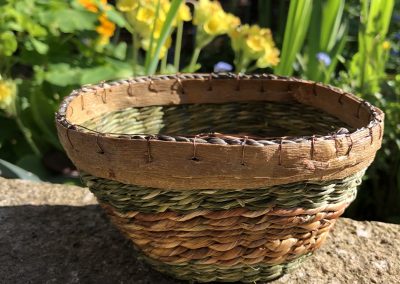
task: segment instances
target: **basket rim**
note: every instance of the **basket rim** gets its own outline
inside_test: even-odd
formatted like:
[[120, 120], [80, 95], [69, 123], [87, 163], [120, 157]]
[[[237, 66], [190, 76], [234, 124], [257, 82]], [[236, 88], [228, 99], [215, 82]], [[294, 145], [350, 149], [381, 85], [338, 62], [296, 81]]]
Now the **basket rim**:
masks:
[[[352, 94], [332, 86], [296, 78], [262, 74], [254, 74], [213, 73], [209, 74], [184, 74], [149, 76], [142, 76], [129, 79], [84, 86], [65, 97], [56, 116], [56, 125], [60, 141], [70, 158], [78, 169], [95, 176], [125, 183], [148, 187], [182, 190], [189, 189], [248, 189], [304, 181], [342, 179], [368, 167], [374, 160], [377, 150], [381, 147], [384, 124], [384, 113], [378, 108]], [[316, 107], [339, 118], [353, 127], [354, 131], [330, 133], [326, 135], [260, 138], [248, 136], [238, 137], [214, 133], [184, 137], [187, 141], [181, 141], [176, 137], [160, 134], [127, 135], [109, 134], [86, 130], [78, 125], [95, 114], [100, 115], [109, 111], [131, 106], [170, 105], [197, 103], [245, 102], [246, 101], [295, 102]], [[207, 92], [207, 87], [213, 83], [211, 92]], [[231, 91], [226, 94], [220, 93], [227, 88]], [[107, 101], [106, 94], [115, 99]], [[72, 115], [74, 123], [68, 120]], [[72, 106], [79, 110], [74, 113]], [[266, 90], [259, 89], [265, 85]]]
[[[201, 143], [215, 145], [240, 145], [257, 146], [278, 145], [292, 143], [301, 143], [325, 140], [335, 140], [342, 137], [348, 137], [352, 134], [356, 134], [367, 129], [371, 132], [373, 127], [380, 127], [383, 120], [383, 112], [378, 108], [366, 101], [352, 94], [334, 86], [293, 77], [279, 76], [265, 73], [261, 74], [209, 73], [187, 73], [183, 74], [144, 76], [133, 77], [129, 79], [110, 81], [109, 82], [103, 81], [98, 84], [90, 84], [82, 86], [82, 88], [73, 90], [69, 95], [64, 98], [56, 114], [56, 122], [69, 130], [88, 133], [98, 136], [130, 140], [145, 140], [160, 141], [176, 143], [187, 143], [188, 141], [180, 138], [187, 138], [193, 143]], [[340, 94], [340, 98], [347, 97], [357, 100], [359, 103], [358, 113], [363, 105], [370, 113], [370, 119], [368, 125], [357, 129], [353, 131], [346, 131], [342, 128], [335, 132], [324, 135], [302, 135], [273, 137], [269, 136], [263, 137], [257, 137], [249, 135], [235, 135], [211, 132], [212, 133], [200, 133], [196, 135], [188, 135], [184, 134], [172, 135], [165, 133], [152, 134], [146, 133], [131, 134], [106, 132], [101, 132], [91, 129], [79, 124], [71, 123], [67, 118], [67, 110], [69, 103], [77, 97], [88, 93], [97, 92], [120, 85], [126, 85], [130, 88], [136, 83], [149, 82], [151, 85], [154, 81], [163, 80], [174, 80], [179, 84], [186, 79], [218, 80], [224, 79], [245, 80], [259, 79], [268, 80], [279, 80], [290, 81], [300, 83], [308, 83], [313, 85], [313, 91], [315, 92], [317, 86], [331, 90]], [[260, 140], [265, 143], [259, 143]]]

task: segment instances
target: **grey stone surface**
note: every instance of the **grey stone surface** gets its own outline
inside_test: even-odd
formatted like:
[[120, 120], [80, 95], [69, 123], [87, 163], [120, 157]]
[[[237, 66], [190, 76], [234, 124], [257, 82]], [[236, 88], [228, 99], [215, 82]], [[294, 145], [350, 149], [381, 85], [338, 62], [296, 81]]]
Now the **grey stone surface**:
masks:
[[[184, 283], [163, 275], [153, 270], [135, 258], [135, 253], [129, 241], [124, 239], [108, 221], [92, 195], [88, 190], [79, 187], [30, 182], [18, 180], [7, 180], [0, 178], [0, 283], [158, 283], [163, 284]], [[400, 226], [375, 222], [357, 222], [349, 219], [341, 218], [324, 246], [318, 251], [297, 270], [272, 283], [400, 283]]]

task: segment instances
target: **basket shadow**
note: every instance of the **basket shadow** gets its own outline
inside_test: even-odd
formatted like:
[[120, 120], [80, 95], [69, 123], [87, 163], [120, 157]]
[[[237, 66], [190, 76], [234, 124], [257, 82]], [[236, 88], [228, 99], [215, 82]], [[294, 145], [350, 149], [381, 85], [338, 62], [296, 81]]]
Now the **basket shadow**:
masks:
[[95, 205], [79, 207], [69, 206], [40, 206], [24, 205], [22, 206], [0, 207], [0, 274], [2, 283], [158, 283], [162, 284], [179, 283], [186, 283], [166, 276], [154, 270], [136, 258], [132, 244], [121, 235], [111, 224], [100, 208]]

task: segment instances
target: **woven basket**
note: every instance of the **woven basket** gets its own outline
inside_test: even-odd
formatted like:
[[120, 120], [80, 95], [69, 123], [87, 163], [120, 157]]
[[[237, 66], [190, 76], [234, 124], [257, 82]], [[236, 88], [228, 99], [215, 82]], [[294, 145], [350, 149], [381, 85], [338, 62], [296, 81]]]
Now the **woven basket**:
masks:
[[205, 74], [185, 74], [168, 76], [143, 77], [83, 87], [64, 99], [56, 118], [59, 137], [68, 155], [82, 173], [82, 178], [111, 218], [112, 222], [132, 241], [142, 257], [156, 269], [182, 279], [204, 282], [215, 281], [265, 281], [277, 278], [296, 266], [319, 247], [338, 218], [356, 195], [356, 190], [366, 169], [373, 161], [376, 151], [380, 148], [383, 130], [383, 112], [357, 97], [333, 87], [302, 80], [268, 75]]

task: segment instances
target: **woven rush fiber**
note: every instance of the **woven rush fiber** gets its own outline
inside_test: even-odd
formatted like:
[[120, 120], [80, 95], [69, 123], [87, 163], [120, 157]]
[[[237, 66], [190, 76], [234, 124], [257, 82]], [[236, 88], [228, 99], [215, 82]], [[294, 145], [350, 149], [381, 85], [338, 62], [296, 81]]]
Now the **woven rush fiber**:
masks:
[[[125, 213], [120, 213], [111, 206], [103, 204], [102, 206], [111, 218], [112, 222], [134, 243], [139, 252], [159, 270], [181, 279], [195, 280], [201, 282], [215, 280], [251, 282], [255, 279], [265, 281], [281, 275], [287, 267], [299, 262], [322, 244], [335, 221], [343, 212], [352, 199], [340, 203], [307, 210], [302, 208], [284, 209], [269, 209], [251, 211], [244, 208], [218, 211], [203, 210], [193, 211], [186, 214], [170, 212], [160, 213], [141, 213], [133, 211]], [[263, 273], [254, 275], [261, 266]]]
[[283, 264], [277, 265], [272, 265], [263, 264], [242, 266], [244, 265], [239, 265], [228, 267], [218, 267], [207, 265], [177, 264], [179, 265], [166, 264], [147, 257], [141, 257], [161, 272], [174, 276], [181, 279], [188, 280], [196, 279], [199, 282], [209, 282], [213, 281], [224, 282], [231, 282], [240, 281], [246, 283], [256, 283], [259, 281], [270, 281], [276, 279], [298, 267], [299, 265], [311, 255], [311, 253]]
[[244, 207], [250, 210], [257, 210], [267, 208], [292, 208], [299, 207], [309, 209], [316, 208], [330, 204], [334, 204], [355, 198], [356, 188], [361, 183], [361, 179], [365, 171], [361, 171], [345, 179], [329, 181], [296, 183], [288, 184], [257, 189], [239, 190], [179, 190], [167, 190], [143, 187], [126, 184], [111, 180], [99, 178], [86, 174], [82, 174], [82, 179], [85, 183], [96, 196], [101, 203], [109, 204], [122, 213], [132, 211], [139, 211], [145, 213], [156, 213], [169, 211], [178, 212], [186, 212], [192, 210], [225, 210]]
[[142, 77], [81, 87], [65, 98], [55, 119], [60, 140], [68, 155], [80, 171], [82, 180], [96, 196], [100, 204], [115, 225], [134, 244], [139, 256], [158, 270], [180, 279], [201, 282], [219, 281], [226, 282], [240, 281], [250, 283], [278, 278], [297, 266], [323, 243], [336, 220], [356, 197], [357, 189], [367, 168], [372, 162], [382, 142], [384, 114], [377, 108], [353, 95], [333, 87], [308, 81], [265, 74], [247, 75], [225, 74], [182, 74], [165, 76]]
[[170, 106], [155, 106], [139, 108], [130, 108], [105, 114], [85, 122], [81, 126], [103, 133], [139, 134], [144, 133], [167, 133], [172, 135], [208, 133], [213, 132], [236, 134], [244, 133], [248, 135], [277, 137], [282, 136], [306, 135], [323, 134], [337, 131], [341, 128], [353, 129], [336, 118], [311, 107], [298, 104], [266, 103], [262, 102], [256, 103], [246, 103], [209, 104]]
[[320, 246], [335, 221], [355, 198], [364, 170], [343, 180], [290, 184], [266, 188], [235, 191], [219, 190], [173, 191], [139, 187], [120, 183], [83, 174], [82, 179], [96, 196], [114, 223], [134, 244], [143, 257], [157, 269], [178, 278], [202, 282], [213, 281], [233, 281], [252, 282], [260, 280], [267, 281], [280, 276], [296, 266], [307, 256]]

